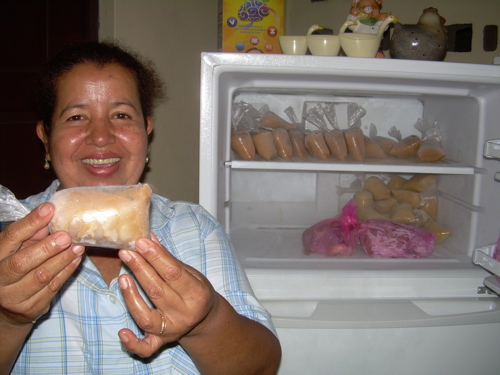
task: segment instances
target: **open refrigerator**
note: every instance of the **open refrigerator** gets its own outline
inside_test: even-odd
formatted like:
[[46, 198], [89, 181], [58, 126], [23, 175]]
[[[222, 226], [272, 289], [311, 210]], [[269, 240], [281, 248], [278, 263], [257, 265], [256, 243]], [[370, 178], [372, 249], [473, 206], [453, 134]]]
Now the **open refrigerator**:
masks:
[[[500, 263], [492, 257], [500, 232], [500, 66], [420, 61], [335, 57], [202, 53], [201, 61], [200, 203], [223, 224], [246, 271], [255, 294], [272, 315], [283, 347], [283, 359], [279, 374], [354, 374], [369, 371], [373, 374], [490, 374], [500, 370], [500, 286], [495, 275], [500, 274]], [[406, 179], [423, 174], [432, 175], [436, 182], [437, 222], [449, 231], [450, 236], [434, 247], [431, 255], [419, 258], [374, 258], [358, 248], [351, 256], [331, 256], [305, 253], [302, 241], [302, 232], [321, 220], [336, 217], [372, 175], [386, 182], [396, 175]], [[235, 120], [235, 108], [242, 103], [262, 113], [269, 110], [308, 133], [316, 127], [306, 115], [309, 109], [334, 105], [336, 126], [344, 130], [352, 126], [352, 109], [363, 110], [357, 124], [366, 136], [386, 135], [396, 128], [403, 136], [422, 135], [414, 125], [423, 119], [439, 127], [441, 145], [447, 156], [436, 163], [402, 158], [370, 159], [341, 161], [332, 157], [322, 160], [313, 157], [266, 160], [258, 155], [252, 160], [242, 160], [231, 147], [231, 134]]]

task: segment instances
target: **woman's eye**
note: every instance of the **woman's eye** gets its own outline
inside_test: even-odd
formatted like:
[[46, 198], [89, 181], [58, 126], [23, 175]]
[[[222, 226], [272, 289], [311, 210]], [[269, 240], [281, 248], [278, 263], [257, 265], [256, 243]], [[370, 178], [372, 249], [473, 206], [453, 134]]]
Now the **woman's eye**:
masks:
[[68, 121], [78, 121], [83, 119], [83, 116], [81, 115], [75, 115], [70, 117], [69, 116]]
[[129, 119], [131, 118], [128, 114], [124, 113], [119, 113], [115, 115], [115, 118], [122, 119]]

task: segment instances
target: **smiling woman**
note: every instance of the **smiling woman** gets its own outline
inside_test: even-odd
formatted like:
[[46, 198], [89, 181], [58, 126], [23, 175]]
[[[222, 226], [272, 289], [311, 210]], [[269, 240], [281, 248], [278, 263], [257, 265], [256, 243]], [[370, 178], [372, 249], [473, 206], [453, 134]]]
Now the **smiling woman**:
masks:
[[153, 193], [150, 202], [150, 237], [142, 237], [135, 241], [134, 250], [74, 246], [69, 232], [61, 230], [51, 234], [48, 227], [54, 216], [54, 206], [50, 201], [59, 189], [89, 186], [136, 185], [146, 165], [149, 136], [153, 130], [152, 110], [154, 101], [162, 94], [162, 85], [151, 66], [114, 44], [90, 43], [72, 47], [54, 58], [43, 73], [38, 94], [40, 119], [35, 130], [45, 146], [47, 164], [58, 177], [47, 190], [21, 202], [32, 212], [0, 233], [0, 341], [4, 343], [0, 352], [0, 374], [64, 373], [70, 367], [80, 373], [161, 374], [185, 373], [224, 374], [228, 373], [272, 374], [277, 371], [281, 352], [269, 314], [256, 299], [224, 229], [201, 206], [185, 202], [174, 202]]
[[76, 66], [60, 77], [57, 91], [57, 95], [49, 135], [43, 120], [37, 124], [37, 133], [45, 145], [47, 161], [51, 162], [63, 188], [82, 186], [105, 185], [128, 185], [137, 183], [143, 171], [147, 155], [148, 135], [153, 131], [153, 122], [150, 116], [143, 115], [136, 85], [136, 79], [129, 70], [118, 64], [99, 66], [94, 63], [88, 62]]

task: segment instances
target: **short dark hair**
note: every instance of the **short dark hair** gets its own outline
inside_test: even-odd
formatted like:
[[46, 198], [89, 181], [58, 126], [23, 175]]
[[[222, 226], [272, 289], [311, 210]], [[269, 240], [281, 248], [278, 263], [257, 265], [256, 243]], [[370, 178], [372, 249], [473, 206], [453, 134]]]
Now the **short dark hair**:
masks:
[[34, 99], [39, 118], [43, 120], [46, 133], [50, 134], [51, 121], [56, 100], [58, 80], [64, 74], [72, 69], [77, 65], [87, 63], [93, 63], [100, 67], [110, 64], [118, 64], [130, 70], [136, 78], [138, 87], [140, 103], [144, 118], [152, 115], [155, 102], [164, 95], [164, 85], [152, 62], [127, 49], [116, 42], [86, 42], [81, 44], [74, 45], [64, 49], [55, 55], [45, 66], [41, 72], [34, 91]]

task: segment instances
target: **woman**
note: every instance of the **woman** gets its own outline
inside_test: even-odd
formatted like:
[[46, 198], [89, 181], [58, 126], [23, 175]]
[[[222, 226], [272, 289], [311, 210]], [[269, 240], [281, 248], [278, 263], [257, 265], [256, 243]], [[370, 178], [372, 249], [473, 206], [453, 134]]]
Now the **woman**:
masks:
[[37, 133], [46, 148], [46, 167], [52, 167], [58, 179], [44, 192], [26, 199], [23, 203], [33, 211], [26, 217], [10, 225], [0, 235], [0, 373], [25, 374], [33, 373], [172, 374], [269, 374], [276, 373], [280, 357], [280, 349], [268, 314], [253, 297], [246, 278], [232, 251], [230, 243], [222, 228], [198, 205], [170, 201], [157, 195], [152, 196], [151, 225], [152, 239], [142, 238], [136, 242], [137, 252], [125, 250], [116, 251], [72, 245], [67, 232], [49, 233], [47, 226], [53, 215], [54, 207], [47, 201], [56, 190], [80, 186], [127, 185], [138, 183], [148, 157], [148, 135], [153, 131], [152, 106], [162, 87], [153, 70], [133, 55], [112, 44], [91, 43], [73, 47], [56, 56], [43, 73], [38, 94], [41, 121], [37, 125]]

